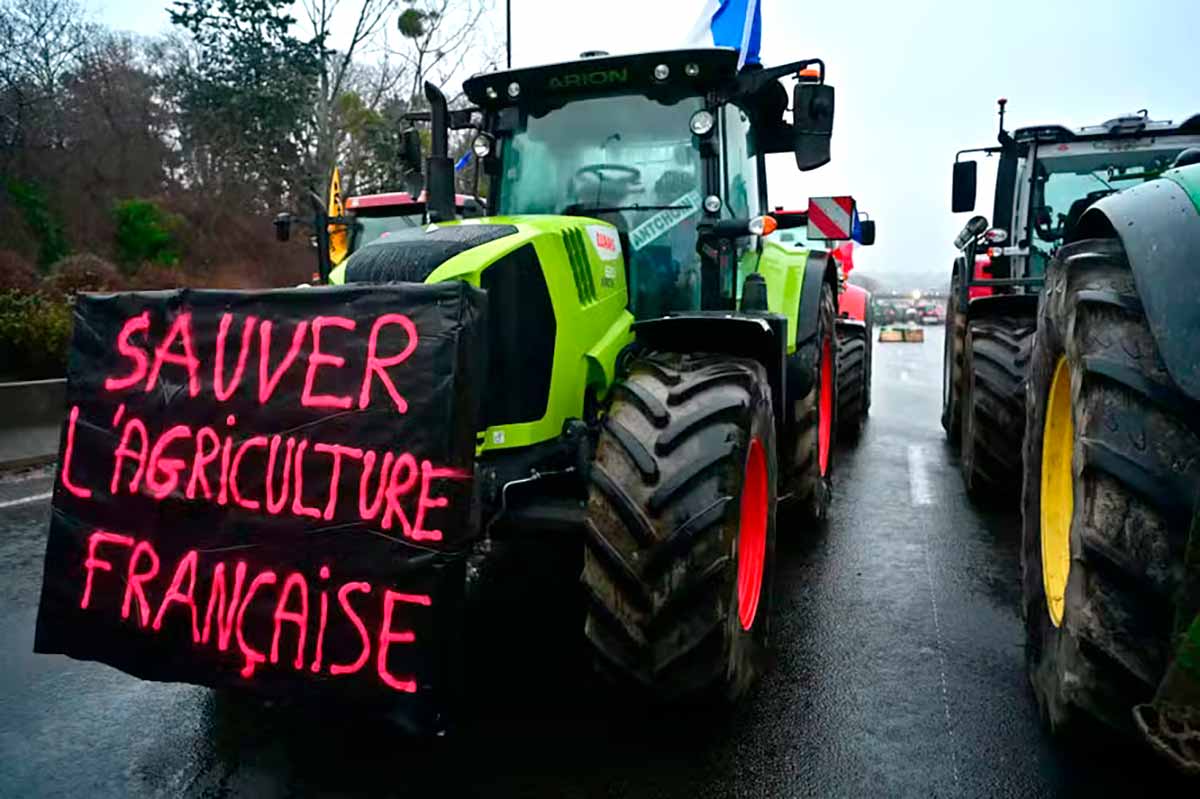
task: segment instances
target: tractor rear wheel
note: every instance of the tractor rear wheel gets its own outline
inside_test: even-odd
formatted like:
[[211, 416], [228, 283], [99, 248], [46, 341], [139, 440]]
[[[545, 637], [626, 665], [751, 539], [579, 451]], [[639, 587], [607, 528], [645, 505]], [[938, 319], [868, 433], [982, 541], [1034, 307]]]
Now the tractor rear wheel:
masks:
[[975, 499], [996, 502], [1018, 499], [1021, 476], [1021, 450], [1025, 420], [1025, 380], [1035, 327], [1034, 319], [1018, 316], [997, 316], [970, 321], [966, 335], [962, 415], [961, 466], [968, 493]]
[[774, 559], [777, 462], [771, 391], [764, 367], [752, 360], [732, 357], [654, 353], [633, 361], [627, 378], [618, 382], [600, 433], [590, 479], [583, 585], [588, 608], [584, 630], [599, 671], [657, 701], [733, 701], [750, 688], [761, 669], [767, 640]]
[[1049, 268], [1028, 383], [1022, 518], [1022, 585], [1028, 674], [1043, 716], [1053, 731], [1072, 741], [1104, 729], [1133, 730], [1132, 707], [1151, 698], [1167, 666], [1182, 581], [1194, 489], [1200, 481], [1200, 441], [1193, 422], [1200, 417], [1200, 404], [1188, 399], [1168, 376], [1147, 322], [1123, 248], [1117, 240], [1095, 239], [1064, 245]]
[[833, 290], [827, 282], [821, 288], [816, 335], [790, 358], [799, 361], [809, 372], [807, 383], [811, 387], [805, 396], [791, 401], [794, 414], [789, 441], [785, 448], [791, 457], [785, 466], [787, 506], [812, 519], [824, 520], [832, 495], [832, 474], [834, 466], [834, 435], [837, 429], [838, 345], [835, 323], [836, 316]]
[[957, 447], [961, 440], [961, 406], [963, 363], [963, 353], [966, 331], [966, 315], [958, 309], [960, 286], [960, 279], [956, 268], [952, 281], [946, 308], [943, 374], [943, 408], [941, 422], [950, 444]]
[[869, 327], [861, 322], [839, 320], [837, 325], [838, 339], [837, 367], [838, 375], [837, 402], [838, 435], [840, 439], [852, 442], [858, 439], [867, 415], [870, 384], [870, 353], [871, 343]]

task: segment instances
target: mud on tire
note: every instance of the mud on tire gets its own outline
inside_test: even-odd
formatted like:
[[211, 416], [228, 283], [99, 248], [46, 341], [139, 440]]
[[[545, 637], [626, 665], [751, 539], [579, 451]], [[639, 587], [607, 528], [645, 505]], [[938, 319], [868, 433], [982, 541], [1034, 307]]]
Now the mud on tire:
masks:
[[964, 346], [965, 361], [963, 370], [961, 468], [968, 492], [976, 499], [998, 502], [1017, 500], [1021, 483], [1021, 451], [1025, 420], [1025, 381], [1035, 327], [1034, 319], [1016, 316], [999, 316], [970, 321]]
[[[600, 672], [655, 701], [734, 700], [753, 684], [762, 666], [767, 640], [774, 558], [776, 481], [776, 446], [770, 387], [763, 366], [752, 360], [728, 357], [661, 353], [638, 358], [616, 388], [598, 440], [589, 492], [586, 547], [582, 581], [588, 606], [585, 633]], [[764, 502], [765, 527], [757, 556], [739, 533], [744, 503]], [[739, 577], [751, 576], [756, 556], [762, 564], [756, 610], [744, 626], [748, 602], [739, 603]], [[756, 485], [749, 466], [758, 456], [765, 485]]]
[[[1117, 240], [1084, 240], [1063, 247], [1049, 269], [1028, 382], [1022, 520], [1022, 584], [1028, 675], [1044, 718], [1055, 732], [1071, 741], [1103, 729], [1132, 730], [1132, 707], [1150, 699], [1167, 666], [1191, 510], [1189, 500], [1200, 477], [1200, 439], [1187, 421], [1200, 418], [1200, 407], [1182, 394], [1166, 372], [1149, 329], [1123, 249]], [[1050, 618], [1043, 580], [1041, 524], [1043, 434], [1050, 384], [1060, 356], [1070, 369], [1070, 402], [1074, 426], [1073, 501], [1069, 537], [1070, 556], [1061, 627]]]

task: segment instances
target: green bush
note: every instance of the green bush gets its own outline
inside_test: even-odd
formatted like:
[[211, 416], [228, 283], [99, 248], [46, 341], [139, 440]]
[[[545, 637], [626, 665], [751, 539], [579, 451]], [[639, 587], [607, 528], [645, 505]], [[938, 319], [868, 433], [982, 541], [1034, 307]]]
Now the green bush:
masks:
[[127, 272], [134, 272], [145, 262], [171, 267], [179, 262], [180, 252], [177, 234], [182, 222], [179, 216], [163, 211], [153, 200], [129, 199], [117, 203], [114, 209], [114, 217], [116, 224], [116, 247], [118, 259]]
[[5, 181], [5, 189], [14, 206], [19, 209], [27, 225], [37, 240], [39, 249], [38, 264], [44, 269], [69, 254], [70, 250], [62, 220], [58, 213], [51, 208], [44, 190], [35, 183], [14, 178]]
[[67, 353], [72, 327], [72, 311], [66, 299], [43, 294], [10, 290], [0, 292], [0, 371], [0, 379], [38, 379], [64, 376], [66, 367]]

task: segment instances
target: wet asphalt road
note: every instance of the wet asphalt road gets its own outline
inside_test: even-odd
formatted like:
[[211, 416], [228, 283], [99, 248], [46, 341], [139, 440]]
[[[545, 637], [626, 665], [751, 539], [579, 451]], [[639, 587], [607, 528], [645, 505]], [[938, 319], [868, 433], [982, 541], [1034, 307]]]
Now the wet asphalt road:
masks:
[[[1097, 759], [1059, 750], [1043, 734], [1023, 674], [1015, 514], [977, 512], [967, 501], [939, 425], [941, 334], [929, 328], [926, 344], [875, 344], [874, 406], [861, 442], [838, 456], [836, 498], [825, 530], [780, 527], [781, 563], [773, 617], [776, 664], [750, 698], [727, 716], [687, 714], [633, 715], [549, 653], [538, 660], [559, 679], [546, 679], [540, 692], [497, 675], [471, 703], [477, 717], [449, 739], [415, 743], [376, 723], [268, 708], [191, 686], [146, 683], [101, 665], [31, 653], [49, 499], [12, 503], [50, 490], [47, 472], [0, 478], [0, 754], [0, 796], [302, 796], [306, 795], [704, 797], [751, 796], [1052, 796], [1140, 794], [1149, 787], [1144, 769], [1158, 765], [1133, 752]], [[501, 675], [511, 652], [500, 646], [483, 655], [487, 674]]]

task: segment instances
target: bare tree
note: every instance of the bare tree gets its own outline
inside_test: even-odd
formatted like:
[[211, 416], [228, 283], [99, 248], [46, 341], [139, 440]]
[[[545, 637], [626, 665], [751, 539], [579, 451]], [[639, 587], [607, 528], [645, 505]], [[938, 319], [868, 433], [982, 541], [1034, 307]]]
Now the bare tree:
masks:
[[[413, 105], [423, 105], [422, 88], [426, 80], [444, 86], [460, 73], [470, 60], [480, 61], [477, 46], [482, 39], [484, 15], [493, 7], [489, 0], [403, 0], [407, 7], [399, 15], [397, 23], [405, 48], [393, 52], [409, 67], [411, 80], [409, 96]], [[483, 69], [495, 67], [499, 60], [494, 55], [474, 65]], [[461, 91], [449, 92], [452, 104], [461, 99]]]
[[316, 162], [318, 170], [327, 174], [334, 164], [339, 141], [344, 135], [344, 129], [339, 131], [339, 108], [345, 103], [341, 98], [351, 78], [355, 65], [355, 56], [371, 45], [384, 28], [388, 15], [395, 10], [397, 0], [358, 0], [354, 25], [347, 44], [338, 51], [328, 46], [333, 17], [344, 5], [342, 0], [302, 0], [301, 4], [323, 53], [319, 75], [319, 87], [314, 111], [316, 134]]
[[32, 135], [40, 139], [34, 146], [47, 146], [58, 140], [61, 134], [60, 120], [52, 113], [55, 96], [65, 76], [78, 66], [79, 59], [96, 28], [84, 21], [83, 12], [77, 0], [0, 0], [0, 100], [0, 145], [12, 147], [26, 141]]

